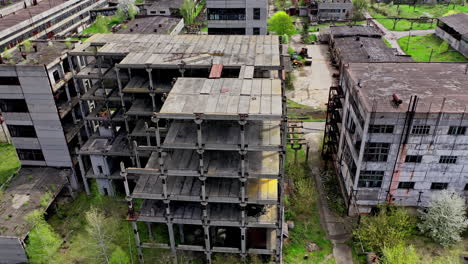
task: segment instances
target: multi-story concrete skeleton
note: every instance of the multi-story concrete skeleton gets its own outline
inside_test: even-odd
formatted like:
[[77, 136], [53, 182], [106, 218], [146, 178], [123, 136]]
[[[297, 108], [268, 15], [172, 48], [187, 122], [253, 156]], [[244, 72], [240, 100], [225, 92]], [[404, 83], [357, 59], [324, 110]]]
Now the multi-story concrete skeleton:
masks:
[[[78, 153], [83, 174], [90, 178], [96, 178], [100, 191], [112, 194], [123, 180], [130, 203], [129, 218], [133, 225], [141, 259], [143, 248], [159, 248], [171, 250], [176, 260], [177, 252], [192, 251], [205, 255], [210, 262], [213, 254], [233, 253], [245, 258], [250, 254], [272, 256], [279, 263], [281, 259], [283, 215], [284, 148], [286, 135], [284, 85], [282, 78], [283, 65], [282, 54], [288, 51], [279, 44], [279, 38], [274, 36], [207, 36], [129, 35], [114, 34], [93, 36], [70, 53], [76, 61], [84, 61], [85, 67], [73, 72], [75, 79], [88, 88], [81, 100], [94, 108], [85, 118], [87, 130], [92, 133]], [[148, 229], [150, 241], [142, 241], [139, 230], [142, 224]], [[153, 228], [166, 228], [167, 237], [153, 237]], [[134, 208], [132, 199], [144, 199], [141, 207]]]

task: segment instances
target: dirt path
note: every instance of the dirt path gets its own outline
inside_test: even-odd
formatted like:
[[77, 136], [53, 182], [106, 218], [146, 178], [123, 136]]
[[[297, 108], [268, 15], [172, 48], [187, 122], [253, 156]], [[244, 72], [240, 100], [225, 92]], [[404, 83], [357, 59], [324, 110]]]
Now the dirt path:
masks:
[[333, 256], [337, 264], [352, 264], [352, 253], [351, 248], [346, 242], [351, 239], [351, 229], [347, 219], [335, 215], [329, 208], [325, 198], [325, 195], [320, 175], [320, 169], [322, 165], [320, 154], [320, 148], [322, 141], [325, 122], [306, 122], [304, 125], [305, 137], [310, 146], [309, 164], [311, 168], [311, 173], [316, 183], [319, 198], [318, 202], [321, 225], [325, 230], [327, 234], [327, 238], [331, 240], [333, 244]]
[[297, 43], [293, 40], [292, 46], [297, 52], [303, 47], [307, 47], [309, 55], [312, 57], [312, 66], [305, 66], [300, 69], [294, 70], [293, 74], [295, 77], [294, 86], [294, 90], [288, 91], [286, 94], [288, 98], [298, 103], [312, 107], [316, 109], [325, 110], [328, 97], [329, 89], [332, 84], [332, 75], [335, 69], [330, 64], [329, 54], [327, 45], [306, 45]]
[[391, 45], [392, 47], [397, 49], [400, 54], [405, 54], [405, 53], [400, 47], [397, 41], [399, 38], [407, 36], [411, 34], [411, 36], [419, 36], [431, 34], [435, 33], [435, 29], [422, 30], [400, 31], [393, 31], [389, 30], [386, 28], [369, 14], [367, 11], [365, 14], [366, 19], [372, 19], [375, 25], [383, 32], [385, 37]]

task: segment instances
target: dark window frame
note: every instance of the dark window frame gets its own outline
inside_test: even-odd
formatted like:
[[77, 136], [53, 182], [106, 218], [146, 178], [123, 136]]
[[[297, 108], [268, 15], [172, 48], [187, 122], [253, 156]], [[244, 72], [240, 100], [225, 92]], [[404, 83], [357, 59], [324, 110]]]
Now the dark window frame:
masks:
[[0, 76], [0, 85], [13, 86], [19, 86], [20, 84], [19, 78], [14, 76]]
[[416, 182], [399, 182], [398, 185], [398, 189], [414, 189], [415, 183]]
[[385, 171], [373, 171], [361, 170], [359, 175], [358, 186], [360, 188], [379, 188], [381, 187]]
[[444, 164], [456, 164], [458, 157], [459, 156], [440, 156], [439, 163]]
[[450, 126], [448, 131], [448, 135], [465, 135], [466, 131], [466, 126]]
[[29, 110], [25, 99], [0, 99], [0, 110], [3, 112], [10, 112], [25, 113], [29, 113]]
[[20, 160], [28, 160], [41, 161], [45, 161], [44, 156], [41, 150], [39, 149], [16, 149], [18, 156]]
[[7, 127], [12, 138], [13, 137], [18, 137], [33, 138], [37, 138], [37, 134], [35, 130], [34, 126], [30, 125], [7, 125]]
[[448, 183], [444, 182], [434, 182], [432, 183], [431, 184], [431, 188], [429, 189], [434, 190], [443, 190], [448, 188]]
[[364, 152], [363, 160], [367, 162], [387, 162], [388, 156], [390, 151], [391, 145], [390, 143], [372, 142], [368, 142], [365, 147]]
[[415, 125], [412, 127], [411, 134], [414, 135], [428, 135], [430, 132], [431, 126], [427, 125]]
[[422, 161], [422, 157], [424, 156], [420, 155], [406, 155], [405, 159], [405, 163], [421, 163]]
[[260, 20], [261, 18], [261, 9], [259, 8], [253, 8], [253, 19], [256, 20]]
[[369, 133], [378, 133], [393, 134], [394, 130], [394, 125], [393, 125], [373, 124], [371, 125], [369, 125], [368, 132]]
[[260, 35], [260, 28], [256, 27], [254, 27], [253, 30], [253, 35]]

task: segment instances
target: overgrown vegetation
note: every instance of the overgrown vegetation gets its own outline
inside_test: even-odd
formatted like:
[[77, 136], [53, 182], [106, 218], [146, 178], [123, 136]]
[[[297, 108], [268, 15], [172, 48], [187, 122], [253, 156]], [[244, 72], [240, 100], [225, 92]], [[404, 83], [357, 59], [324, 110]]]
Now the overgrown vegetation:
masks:
[[[285, 242], [283, 252], [284, 263], [335, 263], [333, 257], [328, 256], [332, 253], [333, 248], [332, 243], [326, 238], [326, 234], [320, 224], [317, 201], [318, 201], [317, 193], [315, 187], [309, 168], [305, 160], [305, 154], [304, 150], [299, 150], [297, 154], [297, 161], [294, 163], [294, 150], [288, 147], [287, 152], [286, 172], [287, 180], [287, 189], [288, 193], [285, 198], [285, 218], [294, 222], [294, 228], [289, 230], [289, 237]], [[310, 243], [314, 243], [319, 247], [318, 251], [309, 252], [307, 247]], [[306, 254], [308, 258], [304, 258]]]
[[[300, 119], [301, 121], [308, 122], [324, 122], [325, 116], [325, 112], [306, 105], [300, 104], [288, 99], [287, 102], [288, 112], [288, 116], [289, 118]], [[288, 77], [286, 80], [286, 85], [288, 85]], [[290, 73], [293, 78], [294, 78], [294, 75]]]
[[103, 16], [101, 15], [97, 16], [95, 22], [90, 26], [82, 31], [81, 33], [85, 35], [88, 34], [106, 33], [110, 33], [112, 26], [116, 25], [121, 24], [128, 19], [132, 20], [138, 12], [138, 10], [136, 6], [129, 4], [125, 6], [125, 11], [122, 7], [118, 9], [115, 15], [111, 16]]
[[398, 43], [402, 49], [406, 54], [411, 55], [412, 59], [419, 62], [468, 62], [468, 60], [463, 55], [449, 47], [447, 43], [439, 38], [434, 34], [428, 34], [430, 35], [418, 36], [409, 36], [398, 39]]
[[468, 220], [466, 217], [466, 213], [465, 200], [458, 194], [444, 189], [443, 191], [433, 194], [432, 198], [427, 209], [420, 211], [422, 221], [418, 226], [422, 232], [426, 232], [433, 240], [444, 247], [448, 247], [453, 245], [462, 240], [460, 234], [468, 228]]
[[195, 22], [195, 20], [203, 9], [205, 4], [204, 0], [200, 3], [196, 3], [198, 2], [194, 0], [183, 0], [183, 2], [179, 9], [180, 13], [184, 19], [184, 23], [187, 25], [193, 25]]
[[310, 26], [308, 27], [309, 32], [319, 32], [321, 28], [322, 29], [329, 28], [330, 26], [334, 26], [351, 25], [361, 25], [365, 24], [365, 21], [363, 20], [359, 21], [347, 22], [336, 22], [326, 23]]
[[382, 254], [385, 247], [390, 247], [407, 241], [411, 234], [413, 234], [415, 230], [415, 220], [409, 216], [406, 209], [392, 205], [380, 205], [378, 214], [375, 216], [362, 216], [360, 225], [353, 233], [362, 243], [365, 249], [366, 250]]
[[417, 264], [421, 261], [415, 249], [412, 245], [407, 246], [402, 243], [398, 243], [400, 244], [385, 246], [383, 249], [382, 263], [385, 264]]
[[11, 176], [17, 172], [20, 167], [20, 163], [17, 156], [15, 149], [11, 144], [4, 143], [0, 143], [0, 155], [1, 159], [0, 166], [0, 186], [2, 186]]
[[272, 17], [268, 19], [268, 28], [269, 32], [273, 32], [277, 35], [286, 35], [290, 36], [295, 34], [296, 30], [293, 24], [292, 19], [287, 13], [283, 11], [280, 11], [275, 13]]
[[51, 263], [51, 259], [56, 255], [60, 247], [63, 242], [60, 237], [44, 219], [44, 210], [38, 209], [26, 216], [26, 220], [28, 224], [31, 228], [26, 245], [26, 252], [28, 256], [30, 264], [45, 264]]
[[341, 192], [339, 185], [338, 179], [336, 173], [333, 171], [321, 171], [321, 177], [322, 181], [324, 190], [325, 190], [327, 203], [329, 208], [338, 215], [343, 216], [346, 214], [346, 208]]

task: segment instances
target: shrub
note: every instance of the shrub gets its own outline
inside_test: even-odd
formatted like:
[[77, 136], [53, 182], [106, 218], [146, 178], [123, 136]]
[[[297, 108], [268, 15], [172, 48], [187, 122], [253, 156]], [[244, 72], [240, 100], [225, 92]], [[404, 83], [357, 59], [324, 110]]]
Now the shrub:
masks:
[[42, 195], [40, 199], [40, 203], [41, 207], [46, 208], [52, 200], [53, 198], [53, 194], [49, 191], [48, 191]]
[[36, 264], [50, 263], [50, 259], [55, 255], [63, 242], [58, 234], [55, 233], [50, 225], [45, 221], [44, 216], [44, 211], [40, 210], [36, 210], [26, 216], [26, 220], [32, 228], [28, 236], [28, 239], [26, 243], [26, 252], [29, 259], [29, 263]]
[[461, 240], [460, 234], [468, 227], [468, 221], [465, 214], [465, 202], [463, 198], [457, 194], [447, 190], [443, 190], [433, 195], [430, 203], [426, 211], [421, 211], [421, 218], [422, 222], [418, 226], [422, 232], [426, 232], [435, 241], [444, 247], [448, 247]]
[[366, 249], [374, 252], [381, 253], [386, 246], [390, 246], [405, 242], [412, 233], [415, 227], [415, 224], [404, 208], [402, 208], [390, 205], [379, 206], [379, 213], [375, 216], [362, 216], [359, 228], [352, 233], [361, 240]]
[[289, 42], [289, 36], [285, 34], [282, 36], [282, 44], [288, 44]]
[[448, 42], [444, 41], [443, 41], [439, 47], [438, 52], [440, 53], [444, 53], [448, 51], [449, 47], [449, 46]]
[[402, 243], [401, 243], [394, 246], [384, 247], [383, 251], [382, 262], [384, 264], [418, 264], [419, 262], [420, 257], [418, 256], [416, 251], [412, 245], [406, 246]]
[[24, 49], [26, 52], [30, 52], [32, 49], [32, 42], [29, 40], [25, 40], [25, 42], [24, 40], [22, 44], [24, 48]]

